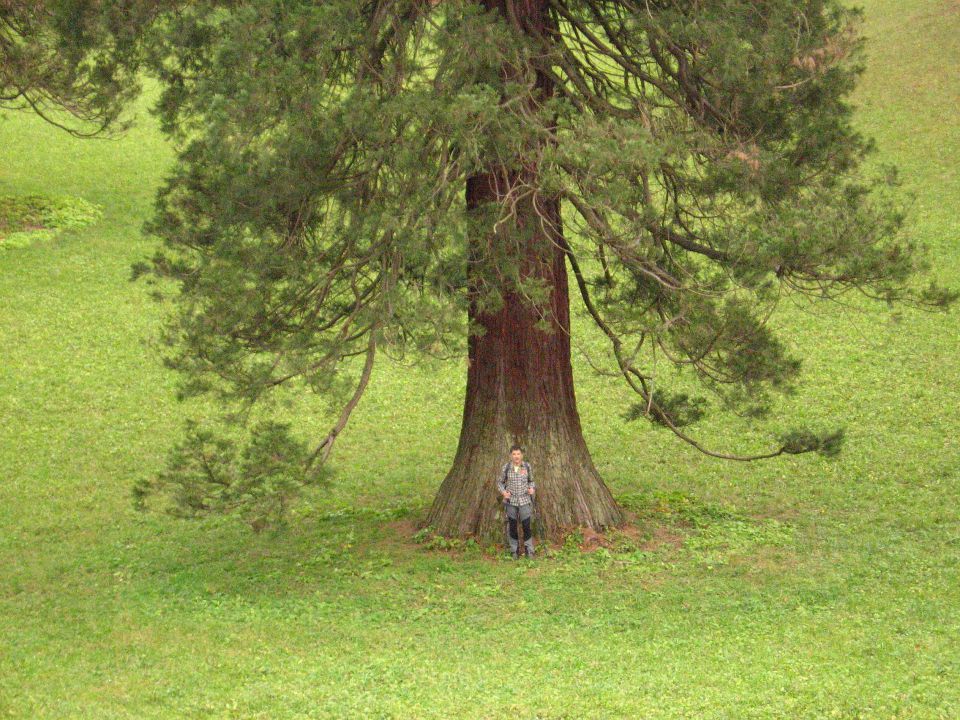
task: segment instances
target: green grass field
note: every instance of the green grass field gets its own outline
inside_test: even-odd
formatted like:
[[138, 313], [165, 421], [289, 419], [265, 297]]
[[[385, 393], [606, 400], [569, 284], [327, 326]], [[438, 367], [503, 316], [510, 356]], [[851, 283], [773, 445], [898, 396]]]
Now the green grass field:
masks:
[[[630, 395], [574, 360], [586, 440], [613, 493], [638, 514], [643, 532], [589, 553], [569, 546], [533, 563], [514, 563], [472, 547], [448, 551], [409, 537], [453, 458], [459, 429], [466, 365], [408, 370], [380, 360], [371, 387], [333, 453], [337, 479], [299, 504], [286, 532], [254, 534], [236, 518], [191, 522], [133, 511], [129, 494], [134, 481], [159, 469], [188, 409], [174, 401], [174, 379], [143, 344], [162, 316], [144, 284], [128, 282], [130, 263], [153, 252], [139, 229], [172, 155], [144, 111], [138, 128], [119, 141], [79, 141], [24, 113], [0, 119], [0, 196], [38, 194], [76, 197], [103, 208], [98, 221], [0, 251], [0, 694], [0, 718], [943, 718], [960, 718], [960, 316], [885, 308], [849, 297], [850, 307], [785, 305], [776, 322], [788, 344], [806, 357], [803, 392], [782, 402], [778, 420], [760, 428], [714, 414], [694, 427], [708, 447], [752, 453], [772, 446], [774, 433], [794, 425], [847, 426], [845, 450], [834, 460], [808, 455], [744, 464], [711, 458], [648, 424], [620, 419]], [[940, 282], [960, 287], [960, 4], [955, 0], [868, 0], [869, 69], [856, 96], [859, 126], [879, 141], [881, 161], [895, 162], [918, 199], [912, 214], [914, 232], [932, 249]], [[319, 438], [329, 417], [305, 402], [292, 418], [310, 438]], [[583, 318], [576, 317], [577, 342], [592, 352], [602, 344]]]

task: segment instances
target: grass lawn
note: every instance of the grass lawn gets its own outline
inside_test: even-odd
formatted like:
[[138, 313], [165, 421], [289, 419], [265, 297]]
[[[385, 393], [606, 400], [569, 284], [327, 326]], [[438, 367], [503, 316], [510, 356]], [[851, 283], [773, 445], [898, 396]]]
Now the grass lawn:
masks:
[[[454, 455], [461, 416], [466, 363], [405, 369], [379, 358], [370, 388], [334, 451], [335, 482], [298, 505], [288, 531], [256, 535], [235, 518], [190, 522], [132, 510], [130, 492], [135, 479], [160, 469], [189, 409], [174, 401], [174, 380], [144, 345], [162, 316], [143, 283], [128, 283], [129, 265], [153, 251], [139, 229], [173, 155], [143, 110], [139, 127], [120, 140], [77, 140], [25, 113], [0, 119], [0, 196], [43, 195], [76, 198], [103, 210], [98, 220], [0, 250], [0, 639], [0, 718], [939, 718], [960, 718], [960, 318], [847, 300], [850, 306], [786, 304], [776, 320], [786, 341], [806, 358], [804, 392], [783, 401], [778, 420], [760, 428], [714, 414], [694, 427], [709, 448], [755, 453], [773, 445], [775, 432], [801, 424], [848, 429], [844, 451], [834, 460], [807, 455], [744, 464], [707, 457], [665, 431], [619, 417], [631, 399], [626, 390], [592, 374], [579, 353], [574, 363], [584, 430], [596, 462], [615, 495], [637, 515], [641, 532], [584, 553], [574, 542], [533, 563], [508, 561], [475, 547], [450, 550], [411, 537]], [[895, 162], [918, 199], [912, 213], [915, 236], [930, 245], [940, 282], [960, 287], [960, 4], [955, 0], [866, 0], [871, 65], [856, 96], [858, 125], [881, 145], [880, 161]], [[303, 403], [291, 414], [307, 437], [320, 438], [330, 419], [319, 403]], [[596, 353], [603, 342], [582, 315], [574, 317], [577, 347]]]

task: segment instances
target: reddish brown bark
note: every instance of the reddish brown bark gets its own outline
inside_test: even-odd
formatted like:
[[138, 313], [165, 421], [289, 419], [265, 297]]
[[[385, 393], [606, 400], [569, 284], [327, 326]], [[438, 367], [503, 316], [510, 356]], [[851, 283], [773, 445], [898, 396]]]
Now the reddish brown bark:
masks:
[[[471, 264], [469, 317], [486, 331], [469, 337], [467, 386], [461, 433], [454, 463], [441, 486], [424, 523], [444, 535], [462, 537], [472, 535], [488, 540], [503, 538], [503, 512], [495, 484], [498, 471], [508, 457], [512, 443], [523, 444], [537, 484], [537, 512], [547, 532], [555, 536], [564, 529], [582, 525], [595, 529], [623, 523], [623, 514], [597, 472], [583, 438], [575, 398], [571, 363], [568, 286], [558, 198], [526, 195], [516, 205], [515, 218], [497, 232], [469, 238]], [[481, 312], [477, 305], [477, 290], [485, 260], [489, 259], [491, 242], [503, 253], [513, 252], [522, 276], [544, 278], [551, 290], [549, 303], [539, 309], [504, 285], [504, 305], [496, 312]], [[491, 202], [501, 202], [520, 173], [535, 174], [538, 168], [519, 158], [515, 169], [498, 166], [469, 178], [466, 185], [467, 209], [476, 210]], [[506, 13], [505, 4], [512, 3], [512, 16], [526, 32], [542, 32], [547, 18], [544, 0], [485, 0], [483, 4]], [[537, 83], [546, 95], [554, 91], [547, 77], [538, 72]], [[548, 334], [535, 326], [543, 311], [554, 330]]]

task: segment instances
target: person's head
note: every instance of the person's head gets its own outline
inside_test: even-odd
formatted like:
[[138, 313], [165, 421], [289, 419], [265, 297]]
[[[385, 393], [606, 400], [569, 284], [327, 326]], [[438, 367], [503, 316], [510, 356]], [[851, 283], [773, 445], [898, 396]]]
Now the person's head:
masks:
[[522, 462], [523, 456], [523, 450], [521, 446], [516, 444], [511, 447], [511, 458], [514, 463], [518, 464]]

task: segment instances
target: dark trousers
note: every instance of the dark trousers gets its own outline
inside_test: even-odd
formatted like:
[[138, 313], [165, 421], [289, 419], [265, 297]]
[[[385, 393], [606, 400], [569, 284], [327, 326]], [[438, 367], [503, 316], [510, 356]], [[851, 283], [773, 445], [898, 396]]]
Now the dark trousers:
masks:
[[523, 528], [525, 550], [533, 552], [533, 538], [531, 530], [531, 513], [532, 507], [530, 504], [519, 506], [513, 505], [507, 502], [505, 505], [505, 509], [508, 521], [509, 539], [511, 552], [517, 552], [519, 547], [518, 528], [518, 519]]

